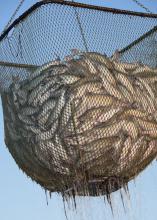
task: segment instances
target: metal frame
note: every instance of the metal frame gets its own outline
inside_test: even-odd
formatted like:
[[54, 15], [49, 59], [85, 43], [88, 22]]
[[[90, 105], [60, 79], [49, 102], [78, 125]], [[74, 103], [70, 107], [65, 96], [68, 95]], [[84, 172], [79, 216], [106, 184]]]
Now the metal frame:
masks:
[[157, 26], [155, 26], [155, 27], [151, 29], [151, 30], [147, 32], [137, 39], [127, 46], [121, 50], [119, 52], [123, 54], [124, 53], [130, 49], [134, 46], [139, 43], [147, 37], [154, 33], [155, 32], [157, 32]]
[[69, 6], [79, 8], [86, 8], [86, 9], [102, 11], [106, 12], [110, 12], [114, 14], [120, 14], [136, 16], [145, 17], [153, 18], [157, 18], [157, 14], [153, 14], [137, 12], [124, 10], [110, 8], [98, 6], [90, 5], [79, 3], [69, 1], [59, 0], [43, 0], [39, 2], [38, 2], [31, 7], [26, 11], [18, 18], [4, 31], [0, 37], [0, 41], [1, 41], [5, 38], [12, 28], [13, 28], [17, 25], [23, 20], [30, 14], [38, 8], [43, 5], [50, 4], [57, 4]]
[[27, 64], [21, 64], [6, 62], [0, 61], [0, 66], [11, 67], [17, 68], [21, 68], [28, 69], [29, 68], [30, 69], [34, 69], [39, 67], [39, 66]]

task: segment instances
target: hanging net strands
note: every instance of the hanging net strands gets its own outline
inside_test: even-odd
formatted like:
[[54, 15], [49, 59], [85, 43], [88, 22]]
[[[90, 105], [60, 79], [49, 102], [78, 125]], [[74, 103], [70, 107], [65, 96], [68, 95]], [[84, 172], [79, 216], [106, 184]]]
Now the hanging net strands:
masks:
[[122, 188], [128, 189], [127, 184], [132, 180], [148, 166], [157, 156], [157, 70], [157, 14], [132, 12], [65, 1], [40, 1], [34, 5], [10, 25], [0, 37], [0, 90], [4, 117], [5, 139], [6, 145], [17, 164], [29, 177], [50, 192], [58, 192], [65, 198], [79, 196], [106, 196], [110, 204], [110, 194]]

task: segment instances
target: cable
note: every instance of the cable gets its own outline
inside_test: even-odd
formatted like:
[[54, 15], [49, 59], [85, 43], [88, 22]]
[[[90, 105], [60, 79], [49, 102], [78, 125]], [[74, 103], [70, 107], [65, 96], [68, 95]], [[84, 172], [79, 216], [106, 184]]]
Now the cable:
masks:
[[25, 0], [21, 0], [19, 4], [13, 14], [5, 27], [2, 32], [2, 35], [6, 29], [7, 29], [14, 19], [16, 15], [21, 7]]
[[131, 0], [134, 2], [139, 6], [145, 10], [147, 12], [151, 14], [153, 13], [150, 11], [150, 10], [137, 0]]

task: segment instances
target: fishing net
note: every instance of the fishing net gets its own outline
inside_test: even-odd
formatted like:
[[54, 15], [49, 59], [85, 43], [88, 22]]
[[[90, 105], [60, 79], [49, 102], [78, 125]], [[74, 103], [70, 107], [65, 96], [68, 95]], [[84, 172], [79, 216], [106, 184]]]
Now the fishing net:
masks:
[[20, 168], [29, 176], [43, 187], [51, 192], [60, 192], [63, 196], [88, 195], [94, 196], [103, 195], [109, 195], [122, 187], [127, 188], [127, 183], [138, 175], [157, 155], [157, 116], [156, 112], [157, 106], [157, 25], [157, 15], [131, 12], [86, 5], [71, 2], [51, 1], [40, 1], [27, 11], [10, 26], [0, 37], [0, 88], [4, 115], [5, 143]]

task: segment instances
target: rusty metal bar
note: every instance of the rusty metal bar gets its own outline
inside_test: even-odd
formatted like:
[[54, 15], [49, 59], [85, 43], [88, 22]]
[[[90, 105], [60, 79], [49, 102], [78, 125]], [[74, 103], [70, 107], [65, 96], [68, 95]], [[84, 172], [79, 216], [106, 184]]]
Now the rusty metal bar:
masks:
[[21, 64], [6, 62], [0, 61], [0, 66], [10, 67], [19, 68], [23, 68], [27, 69], [25, 68], [30, 69], [34, 69], [40, 66], [25, 64]]

